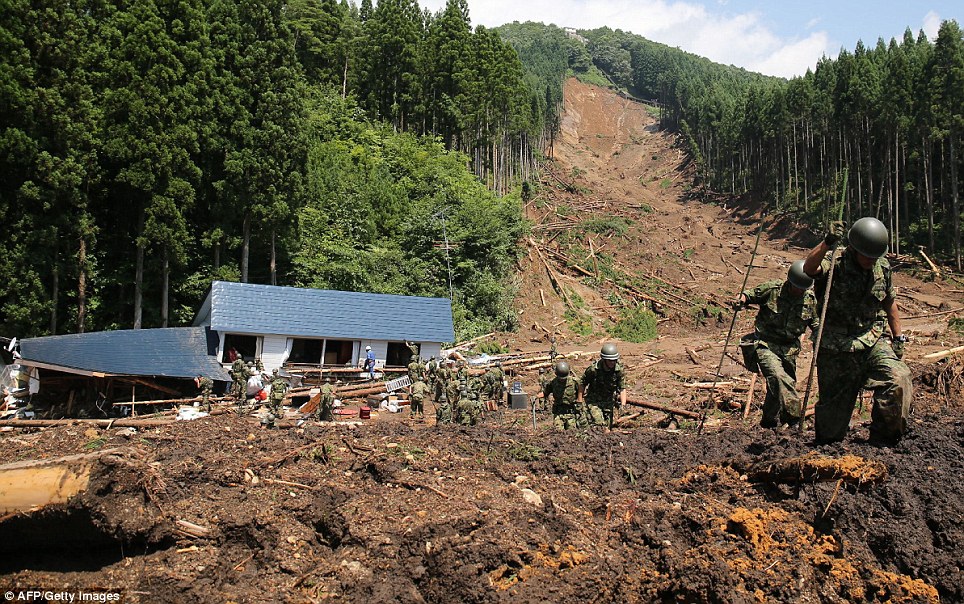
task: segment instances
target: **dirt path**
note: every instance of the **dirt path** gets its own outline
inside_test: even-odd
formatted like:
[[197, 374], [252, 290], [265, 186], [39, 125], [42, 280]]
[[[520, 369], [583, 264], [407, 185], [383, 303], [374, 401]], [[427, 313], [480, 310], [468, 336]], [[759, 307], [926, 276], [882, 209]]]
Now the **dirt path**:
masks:
[[[529, 411], [510, 411], [470, 428], [411, 423], [386, 413], [363, 425], [315, 425], [261, 431], [256, 419], [227, 414], [143, 430], [89, 428], [77, 425], [36, 431], [0, 432], [0, 448], [8, 461], [43, 459], [110, 449], [95, 465], [88, 490], [66, 504], [0, 518], [0, 589], [118, 592], [125, 602], [774, 602], [964, 602], [964, 368], [960, 363], [918, 364], [923, 352], [957, 343], [943, 315], [908, 324], [915, 337], [910, 353], [918, 391], [912, 432], [896, 447], [884, 450], [868, 444], [862, 415], [847, 441], [813, 450], [811, 435], [763, 431], [737, 413], [716, 411], [702, 436], [689, 427], [658, 429], [666, 414], [649, 412], [615, 432], [553, 433], [544, 414], [533, 431]], [[645, 110], [607, 93], [571, 81], [553, 172], [570, 187], [545, 184], [527, 209], [536, 226], [519, 277], [520, 332], [498, 336], [512, 348], [549, 350], [547, 330], [558, 337], [561, 351], [598, 349], [609, 321], [623, 311], [628, 283], [660, 304], [659, 339], [642, 344], [619, 343], [637, 394], [697, 410], [706, 396], [682, 384], [714, 372], [730, 317], [713, 309], [736, 293], [752, 246], [755, 223], [741, 210], [686, 200], [691, 170]], [[816, 237], [782, 224], [764, 239], [751, 282], [778, 276]], [[947, 286], [899, 275], [908, 313], [929, 314], [960, 303]], [[549, 280], [547, 263], [571, 300], [570, 314]], [[748, 376], [739, 365], [727, 361], [723, 370], [737, 385]], [[795, 468], [822, 481], [793, 482]], [[589, 276], [553, 259], [564, 254]], [[538, 376], [519, 374], [530, 393]], [[596, 231], [578, 226], [592, 217]], [[590, 236], [597, 263], [587, 256]], [[782, 467], [781, 481], [766, 479]]]

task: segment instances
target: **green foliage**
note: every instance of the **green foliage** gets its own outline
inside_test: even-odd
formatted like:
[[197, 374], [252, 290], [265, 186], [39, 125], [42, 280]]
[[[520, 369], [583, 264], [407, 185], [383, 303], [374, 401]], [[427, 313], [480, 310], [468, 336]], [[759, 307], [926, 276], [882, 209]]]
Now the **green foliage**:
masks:
[[632, 224], [632, 220], [627, 219], [619, 216], [599, 216], [580, 222], [577, 228], [581, 230], [600, 234], [608, 236], [620, 236], [624, 235]]
[[648, 309], [642, 306], [623, 309], [617, 322], [607, 324], [607, 331], [612, 337], [635, 343], [641, 343], [656, 339], [657, 335], [657, 317]]
[[[506, 278], [516, 256], [515, 241], [524, 231], [518, 188], [520, 168], [531, 161], [553, 103], [561, 101], [561, 81], [550, 91], [525, 71], [514, 48], [487, 28], [470, 29], [466, 0], [450, 0], [444, 12], [431, 16], [411, 0], [363, 2], [361, 8], [335, 0], [210, 0], [106, 2], [102, 0], [11, 0], [0, 7], [0, 209], [8, 222], [8, 237], [0, 267], [0, 328], [22, 337], [74, 330], [189, 323], [212, 278], [448, 297], [450, 261], [459, 335], [515, 326]], [[448, 256], [435, 242], [446, 236], [455, 244]]]
[[570, 330], [574, 333], [581, 336], [590, 336], [593, 332], [593, 327], [591, 318], [577, 310], [569, 309], [564, 313], [564, 317]]
[[533, 445], [527, 443], [516, 441], [512, 441], [506, 452], [509, 458], [519, 461], [538, 461], [542, 456], [542, 449]]
[[948, 325], [949, 329], [955, 332], [960, 335], [964, 335], [964, 318], [955, 317], [948, 320]]

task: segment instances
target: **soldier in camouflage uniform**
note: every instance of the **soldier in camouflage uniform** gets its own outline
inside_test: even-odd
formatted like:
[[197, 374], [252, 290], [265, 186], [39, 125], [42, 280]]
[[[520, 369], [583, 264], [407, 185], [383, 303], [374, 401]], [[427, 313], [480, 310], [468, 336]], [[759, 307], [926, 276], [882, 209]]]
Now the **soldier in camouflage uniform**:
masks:
[[626, 405], [626, 393], [624, 385], [624, 370], [622, 365], [619, 361], [619, 353], [614, 343], [603, 344], [599, 360], [591, 364], [586, 370], [581, 381], [579, 401], [587, 404], [593, 425], [611, 428], [615, 418], [617, 406]]
[[320, 421], [334, 421], [333, 412], [335, 399], [336, 387], [331, 384], [331, 378], [327, 377], [325, 383], [320, 390], [320, 398], [318, 406], [315, 413], [316, 419]]
[[425, 369], [421, 363], [417, 355], [412, 357], [410, 362], [407, 367], [409, 380], [413, 383], [420, 380], [424, 380]]
[[547, 400], [551, 395], [553, 400], [551, 409], [555, 428], [562, 431], [577, 428], [583, 429], [588, 427], [588, 413], [584, 404], [577, 401], [579, 392], [580, 383], [579, 379], [571, 374], [569, 363], [565, 361], [559, 361], [555, 366], [555, 378], [548, 382], [541, 392], [541, 396]]
[[424, 401], [430, 391], [428, 384], [424, 381], [420, 379], [412, 384], [409, 388], [410, 398], [410, 418], [414, 420], [419, 420], [424, 421]]
[[456, 421], [461, 425], [476, 425], [481, 420], [481, 409], [482, 405], [479, 399], [479, 394], [478, 383], [474, 380], [470, 383], [464, 383], [457, 406]]
[[452, 422], [452, 413], [451, 406], [448, 400], [446, 393], [443, 391], [439, 398], [436, 401], [436, 424], [447, 424]]
[[758, 305], [759, 309], [754, 324], [754, 332], [743, 337], [741, 341], [741, 347], [747, 368], [753, 371], [759, 369], [767, 383], [767, 392], [763, 407], [763, 415], [760, 425], [765, 428], [775, 428], [783, 424], [795, 425], [801, 420], [802, 412], [801, 400], [796, 388], [796, 360], [800, 350], [800, 337], [808, 327], [812, 327], [818, 318], [816, 312], [817, 302], [811, 288], [813, 280], [803, 272], [803, 260], [797, 260], [790, 268], [786, 281], [768, 281], [747, 292], [742, 293], [736, 305], [737, 310], [748, 304]]
[[206, 412], [211, 413], [211, 403], [210, 399], [213, 391], [213, 381], [209, 378], [198, 374], [195, 379], [195, 384], [200, 391], [201, 401], [194, 403], [194, 407], [204, 407]]
[[233, 394], [240, 400], [244, 398], [246, 385], [248, 377], [248, 368], [241, 356], [238, 356], [231, 366], [230, 373], [233, 380]]
[[[889, 241], [887, 229], [878, 219], [866, 217], [857, 221], [848, 232], [848, 247], [835, 263], [817, 364], [819, 400], [815, 408], [815, 436], [818, 443], [841, 441], [845, 438], [860, 389], [865, 388], [874, 391], [870, 431], [871, 440], [886, 445], [893, 444], [906, 432], [913, 392], [910, 370], [901, 360], [906, 339], [903, 335], [889, 263], [884, 257]], [[810, 251], [804, 265], [805, 272], [816, 280], [817, 299], [822, 301], [832, 261], [825, 257], [843, 234], [843, 223], [834, 223], [824, 240]], [[882, 337], [889, 326], [891, 336], [890, 343]]]
[[288, 384], [286, 380], [279, 375], [279, 370], [275, 368], [272, 372], [273, 378], [270, 384], [269, 409], [276, 416], [280, 416], [282, 404], [288, 389]]
[[494, 402], [497, 407], [505, 404], [505, 393], [504, 384], [505, 374], [500, 363], [498, 363], [487, 371], [485, 375], [486, 395], [488, 399]]

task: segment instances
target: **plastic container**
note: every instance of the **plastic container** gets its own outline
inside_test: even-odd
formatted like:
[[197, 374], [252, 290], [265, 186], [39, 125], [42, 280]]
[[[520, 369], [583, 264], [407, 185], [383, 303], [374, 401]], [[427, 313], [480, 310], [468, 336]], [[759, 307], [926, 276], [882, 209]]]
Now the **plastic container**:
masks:
[[362, 406], [359, 410], [360, 419], [370, 419], [371, 415], [371, 408], [367, 406]]

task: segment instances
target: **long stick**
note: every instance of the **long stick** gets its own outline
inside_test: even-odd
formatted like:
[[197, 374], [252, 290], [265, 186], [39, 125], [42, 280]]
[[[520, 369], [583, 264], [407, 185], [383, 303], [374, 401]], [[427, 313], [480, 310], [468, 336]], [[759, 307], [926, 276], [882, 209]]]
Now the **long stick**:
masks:
[[[729, 343], [739, 311], [735, 308], [724, 344], [723, 350], [714, 377], [714, 387], [710, 391], [706, 402], [703, 407], [697, 431], [697, 435], [701, 435], [705, 421], [707, 416], [710, 403], [713, 399], [713, 395], [716, 383], [719, 379]], [[756, 256], [760, 239], [766, 220], [766, 209], [761, 216], [754, 246], [740, 290], [740, 295], [745, 290], [751, 270], [753, 266], [753, 262]]]
[[[837, 252], [839, 245], [839, 240], [832, 249], [830, 266], [823, 298], [818, 331], [808, 377], [805, 393], [802, 404], [801, 418], [798, 428], [799, 432], [803, 432], [812, 385], [825, 324], [825, 320], [832, 284]], [[840, 199], [841, 203], [838, 213], [838, 221], [842, 219], [848, 179], [848, 171], [843, 169], [843, 184]]]

